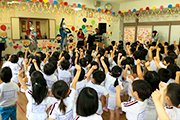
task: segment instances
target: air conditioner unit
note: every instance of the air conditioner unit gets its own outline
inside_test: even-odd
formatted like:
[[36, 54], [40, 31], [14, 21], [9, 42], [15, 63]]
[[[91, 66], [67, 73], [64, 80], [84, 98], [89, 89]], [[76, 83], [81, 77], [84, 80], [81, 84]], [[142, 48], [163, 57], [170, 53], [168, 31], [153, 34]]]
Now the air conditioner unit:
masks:
[[96, 0], [94, 0], [94, 7], [100, 7], [101, 6], [101, 2]]

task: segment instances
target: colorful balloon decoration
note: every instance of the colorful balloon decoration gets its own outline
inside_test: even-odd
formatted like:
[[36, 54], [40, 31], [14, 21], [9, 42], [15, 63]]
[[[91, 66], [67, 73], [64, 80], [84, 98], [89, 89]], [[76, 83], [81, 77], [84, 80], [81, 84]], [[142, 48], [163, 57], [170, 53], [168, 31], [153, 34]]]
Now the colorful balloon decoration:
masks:
[[92, 25], [95, 25], [95, 20], [93, 20], [91, 21]]
[[86, 23], [87, 21], [87, 19], [85, 18], [83, 18], [83, 22]]
[[133, 12], [136, 12], [136, 9], [133, 9]]
[[5, 31], [6, 30], [6, 26], [5, 25], [1, 25], [1, 30]]
[[146, 11], [149, 11], [151, 9], [148, 7], [146, 7]]
[[87, 27], [84, 25], [82, 25], [82, 29], [85, 29]]
[[169, 3], [168, 8], [172, 8], [172, 4], [170, 4]]
[[79, 9], [81, 6], [81, 4], [78, 4]]

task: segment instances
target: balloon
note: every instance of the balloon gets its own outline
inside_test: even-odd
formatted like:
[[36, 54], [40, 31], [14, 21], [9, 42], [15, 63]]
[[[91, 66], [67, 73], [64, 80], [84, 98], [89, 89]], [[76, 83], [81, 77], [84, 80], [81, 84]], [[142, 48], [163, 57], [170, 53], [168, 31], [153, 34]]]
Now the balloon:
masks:
[[76, 3], [73, 3], [73, 7], [76, 7]]
[[66, 2], [64, 2], [64, 5], [67, 6], [69, 4]]
[[83, 32], [86, 33], [87, 33], [87, 29], [83, 29]]
[[85, 18], [83, 18], [83, 22], [86, 23], [87, 21], [87, 19]]
[[83, 3], [82, 8], [85, 8], [86, 5], [85, 6]]
[[33, 2], [37, 2], [37, 0], [33, 0]]
[[175, 7], [179, 7], [180, 5], [178, 2], [175, 6]]
[[6, 26], [5, 25], [1, 25], [1, 30], [5, 31], [6, 30]]
[[131, 12], [131, 9], [129, 9], [128, 12]]
[[34, 34], [32, 35], [36, 36], [38, 35], [34, 32]]
[[95, 20], [93, 20], [91, 22], [93, 26], [95, 24]]
[[75, 31], [75, 27], [73, 25], [71, 29], [73, 31]]
[[98, 8], [98, 12], [102, 11], [101, 10], [101, 8]]
[[110, 11], [110, 15], [111, 14], [114, 12]]
[[142, 8], [141, 7], [139, 11], [142, 11], [144, 9]]
[[107, 10], [103, 11], [106, 13], [107, 13]]
[[148, 7], [146, 7], [147, 12], [150, 8]]
[[63, 5], [63, 1], [60, 1], [60, 5]]
[[125, 13], [125, 10], [123, 10], [122, 13]]
[[54, 3], [56, 5], [59, 3], [55, 0]]
[[82, 29], [85, 29], [87, 27], [84, 25], [82, 25]]
[[53, 2], [53, 0], [48, 0], [50, 1], [48, 2], [52, 4]]
[[43, 2], [43, 0], [39, 0], [39, 2]]
[[44, 3], [48, 3], [48, 0], [44, 0]]
[[26, 0], [28, 2], [31, 0]]
[[133, 9], [133, 12], [136, 12], [136, 9]]
[[152, 10], [155, 11], [156, 9], [156, 7], [153, 7]]
[[112, 12], [112, 15], [115, 15], [115, 12]]
[[163, 9], [163, 6], [161, 4], [160, 9]]
[[105, 10], [101, 9], [101, 13], [102, 12]]
[[58, 27], [57, 25], [56, 30], [59, 31], [60, 27], [59, 25]]
[[100, 21], [101, 21], [101, 17], [97, 19], [99, 20]]
[[78, 7], [81, 7], [81, 4], [78, 4]]
[[121, 11], [118, 11], [118, 14], [121, 14]]
[[172, 8], [172, 4], [170, 4], [169, 3], [168, 8]]

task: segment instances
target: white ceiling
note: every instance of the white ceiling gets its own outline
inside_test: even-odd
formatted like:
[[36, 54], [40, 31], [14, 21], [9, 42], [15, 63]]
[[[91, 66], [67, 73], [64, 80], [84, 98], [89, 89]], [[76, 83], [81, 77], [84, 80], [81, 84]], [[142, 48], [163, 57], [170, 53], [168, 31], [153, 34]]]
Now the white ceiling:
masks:
[[117, 4], [128, 2], [137, 1], [141, 1], [139, 0], [96, 0], [99, 1], [103, 1], [111, 3], [119, 3]]

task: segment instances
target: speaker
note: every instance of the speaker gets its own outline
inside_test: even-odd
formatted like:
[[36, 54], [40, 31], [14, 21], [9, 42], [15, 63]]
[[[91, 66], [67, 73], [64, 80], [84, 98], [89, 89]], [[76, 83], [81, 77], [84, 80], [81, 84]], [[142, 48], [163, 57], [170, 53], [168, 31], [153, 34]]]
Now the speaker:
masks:
[[99, 32], [102, 36], [103, 33], [106, 33], [106, 29], [107, 25], [106, 23], [99, 23]]

